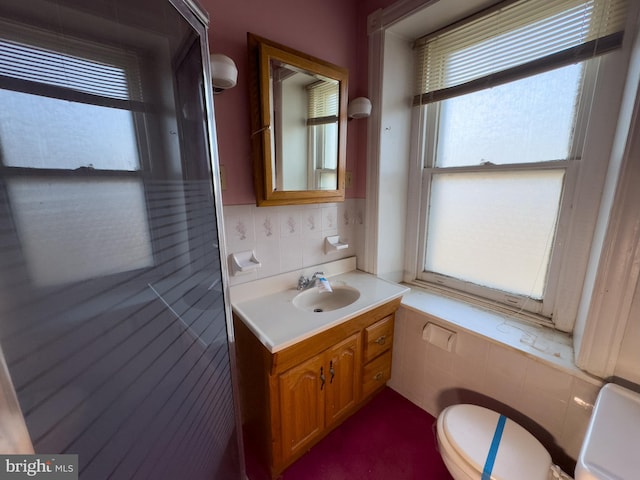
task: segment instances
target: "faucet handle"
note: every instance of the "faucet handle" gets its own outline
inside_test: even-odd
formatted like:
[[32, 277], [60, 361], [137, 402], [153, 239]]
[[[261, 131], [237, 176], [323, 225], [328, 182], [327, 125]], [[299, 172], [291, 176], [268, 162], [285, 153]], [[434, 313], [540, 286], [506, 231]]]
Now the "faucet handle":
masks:
[[311, 277], [307, 279], [304, 275], [301, 275], [298, 280], [297, 287], [298, 290], [302, 290], [311, 287], [315, 285], [317, 281], [319, 276], [324, 276], [323, 272], [318, 271], [314, 273]]

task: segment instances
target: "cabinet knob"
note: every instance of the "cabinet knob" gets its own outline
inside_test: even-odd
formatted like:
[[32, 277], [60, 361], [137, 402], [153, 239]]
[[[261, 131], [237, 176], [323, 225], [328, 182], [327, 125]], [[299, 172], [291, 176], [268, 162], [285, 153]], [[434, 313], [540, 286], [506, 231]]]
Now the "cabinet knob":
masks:
[[382, 372], [379, 372], [375, 374], [373, 378], [374, 378], [375, 381], [380, 381], [382, 380], [384, 376]]
[[333, 365], [333, 361], [330, 361], [330, 383], [332, 383], [335, 375], [335, 371]]
[[321, 389], [322, 391], [325, 384], [326, 379], [323, 372], [323, 366], [322, 368], [321, 366], [320, 371]]
[[384, 335], [379, 337], [374, 341], [379, 345], [384, 345], [386, 341], [386, 336]]

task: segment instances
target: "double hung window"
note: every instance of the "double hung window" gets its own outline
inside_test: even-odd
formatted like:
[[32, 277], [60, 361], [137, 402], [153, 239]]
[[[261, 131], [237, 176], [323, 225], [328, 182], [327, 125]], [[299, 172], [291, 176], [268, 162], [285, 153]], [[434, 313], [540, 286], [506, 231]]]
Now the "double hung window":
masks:
[[309, 153], [308, 157], [311, 164], [309, 170], [313, 177], [309, 179], [308, 185], [313, 185], [313, 189], [335, 189], [337, 182], [338, 129], [339, 84], [335, 81], [318, 81], [308, 86], [308, 113], [307, 120]]
[[143, 120], [136, 112], [143, 109], [137, 56], [121, 48], [110, 47], [70, 37], [61, 37], [33, 28], [2, 21], [0, 42], [0, 163], [17, 230], [22, 240], [26, 264], [32, 282], [41, 287], [77, 281], [152, 266], [153, 258], [145, 200], [137, 123]]
[[419, 122], [422, 184], [416, 279], [465, 297], [480, 299], [543, 319], [552, 318], [556, 296], [551, 294], [558, 281], [565, 234], [572, 189], [580, 172], [584, 143], [600, 56], [622, 45], [626, 3], [615, 0], [525, 0], [507, 2], [416, 41], [415, 119]]

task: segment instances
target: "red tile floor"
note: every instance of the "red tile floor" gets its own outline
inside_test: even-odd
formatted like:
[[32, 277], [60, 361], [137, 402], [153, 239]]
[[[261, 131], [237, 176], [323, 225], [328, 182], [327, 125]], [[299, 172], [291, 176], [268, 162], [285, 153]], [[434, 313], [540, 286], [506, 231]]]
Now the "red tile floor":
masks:
[[[452, 480], [438, 452], [434, 432], [434, 418], [387, 386], [359, 411], [321, 441], [282, 474], [281, 480], [414, 480]], [[268, 474], [252, 460], [251, 452], [247, 451], [247, 472], [250, 480], [268, 480]]]

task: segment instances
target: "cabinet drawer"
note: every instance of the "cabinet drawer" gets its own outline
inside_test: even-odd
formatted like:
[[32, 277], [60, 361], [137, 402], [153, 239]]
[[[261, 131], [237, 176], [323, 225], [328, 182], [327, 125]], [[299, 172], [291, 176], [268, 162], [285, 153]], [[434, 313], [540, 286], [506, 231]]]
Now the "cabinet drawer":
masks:
[[363, 375], [363, 390], [362, 394], [364, 398], [383, 386], [384, 386], [389, 379], [391, 374], [391, 351], [387, 351], [387, 352], [365, 365]]
[[390, 315], [370, 326], [365, 329], [365, 354], [364, 361], [367, 362], [371, 360], [383, 352], [391, 348], [393, 341], [394, 315]]

